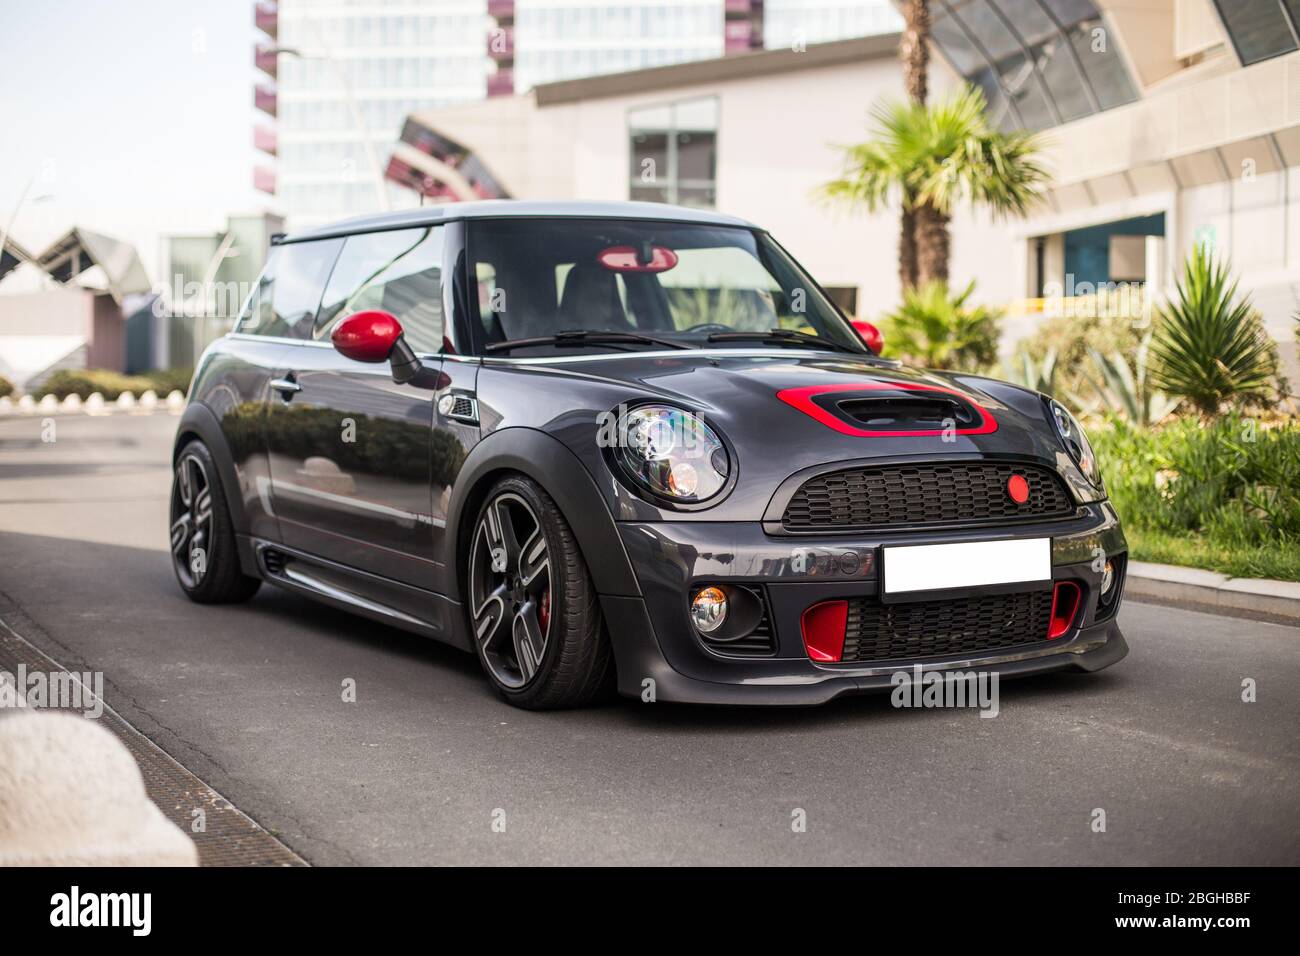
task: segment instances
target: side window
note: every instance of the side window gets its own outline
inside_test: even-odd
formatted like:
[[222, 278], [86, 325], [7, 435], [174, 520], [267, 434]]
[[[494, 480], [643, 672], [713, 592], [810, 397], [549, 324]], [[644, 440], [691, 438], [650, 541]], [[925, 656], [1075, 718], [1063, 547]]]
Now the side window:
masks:
[[273, 330], [264, 334], [295, 338], [309, 338], [325, 284], [343, 243], [342, 239], [332, 239], [283, 245], [276, 267], [272, 300], [273, 314], [271, 325]]
[[328, 339], [335, 325], [349, 314], [368, 309], [380, 309], [395, 316], [403, 328], [407, 341], [417, 353], [438, 353], [443, 341], [443, 307], [441, 285], [444, 227], [431, 227], [349, 236], [327, 285], [313, 332], [315, 340]]
[[272, 292], [276, 262], [281, 247], [272, 247], [265, 266], [249, 296], [240, 314], [236, 328], [237, 332], [245, 334], [269, 334], [264, 330], [270, 326], [272, 317]]

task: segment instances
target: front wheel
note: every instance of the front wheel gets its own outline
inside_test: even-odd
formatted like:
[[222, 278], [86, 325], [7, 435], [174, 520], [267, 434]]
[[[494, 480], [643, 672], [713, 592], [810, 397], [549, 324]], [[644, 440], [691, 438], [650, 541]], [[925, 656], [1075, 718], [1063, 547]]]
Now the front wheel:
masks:
[[492, 488], [479, 512], [470, 549], [467, 579], [468, 607], [477, 654], [493, 686], [510, 704], [529, 709], [551, 709], [579, 706], [602, 696], [613, 676], [613, 662], [594, 586], [572, 531], [556, 505], [538, 484], [519, 475], [503, 479]]

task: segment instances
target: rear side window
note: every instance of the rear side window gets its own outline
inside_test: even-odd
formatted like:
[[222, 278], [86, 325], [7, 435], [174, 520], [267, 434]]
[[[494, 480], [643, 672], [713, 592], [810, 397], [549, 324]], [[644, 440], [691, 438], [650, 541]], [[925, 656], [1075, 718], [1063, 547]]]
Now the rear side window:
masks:
[[325, 284], [343, 243], [341, 238], [309, 242], [293, 243], [275, 248], [241, 319], [238, 330], [243, 333], [290, 338], [309, 338]]
[[273, 276], [281, 247], [271, 247], [267, 262], [242, 310], [235, 331], [246, 334], [265, 334], [262, 330], [270, 327], [273, 319], [272, 302]]
[[436, 226], [349, 236], [329, 281], [316, 321], [313, 334], [316, 339], [328, 339], [337, 323], [356, 312], [375, 308], [392, 314], [401, 324], [408, 342], [417, 353], [436, 353], [441, 349], [444, 332], [441, 281], [444, 235], [444, 226]]

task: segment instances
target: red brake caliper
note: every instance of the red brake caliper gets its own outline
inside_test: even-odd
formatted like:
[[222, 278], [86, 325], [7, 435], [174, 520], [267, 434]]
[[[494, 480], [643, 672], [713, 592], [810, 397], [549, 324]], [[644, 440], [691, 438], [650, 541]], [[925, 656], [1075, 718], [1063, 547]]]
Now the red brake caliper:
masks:
[[550, 614], [550, 591], [548, 586], [541, 599], [538, 612], [539, 622], [544, 634], [548, 630]]

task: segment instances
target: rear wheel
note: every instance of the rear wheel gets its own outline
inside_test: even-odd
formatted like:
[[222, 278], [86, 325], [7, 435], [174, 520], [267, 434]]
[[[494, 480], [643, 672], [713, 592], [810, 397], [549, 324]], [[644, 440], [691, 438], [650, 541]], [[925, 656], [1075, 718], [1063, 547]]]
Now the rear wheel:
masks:
[[181, 587], [190, 598], [199, 603], [232, 603], [246, 601], [257, 591], [261, 583], [260, 579], [244, 575], [240, 567], [232, 522], [213, 456], [200, 440], [192, 440], [182, 449], [176, 460], [171, 495], [170, 516], [172, 564]]
[[468, 606], [477, 654], [493, 686], [509, 703], [532, 710], [580, 706], [604, 694], [613, 677], [613, 662], [594, 586], [572, 531], [556, 505], [538, 484], [519, 475], [498, 481], [487, 496], [474, 527], [467, 577]]

